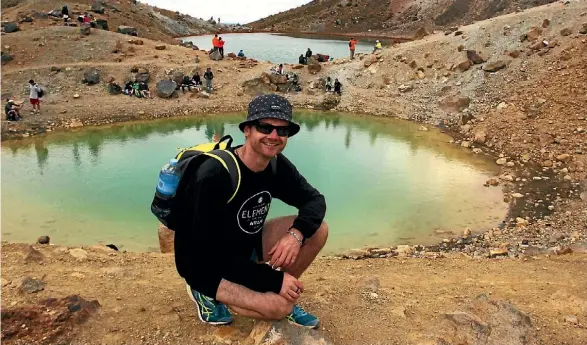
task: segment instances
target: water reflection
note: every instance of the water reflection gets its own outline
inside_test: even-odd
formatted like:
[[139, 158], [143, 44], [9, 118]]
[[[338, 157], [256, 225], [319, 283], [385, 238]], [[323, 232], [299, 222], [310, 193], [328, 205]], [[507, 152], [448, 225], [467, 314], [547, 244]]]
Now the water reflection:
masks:
[[[80, 152], [85, 146], [90, 154], [92, 164], [97, 164], [100, 160], [101, 152], [105, 143], [110, 142], [125, 143], [130, 140], [145, 140], [154, 135], [160, 135], [167, 136], [191, 130], [199, 131], [201, 127], [205, 126], [204, 133], [207, 141], [215, 141], [227, 134], [225, 125], [235, 125], [242, 121], [242, 116], [231, 115], [200, 118], [189, 118], [169, 119], [147, 122], [139, 122], [123, 125], [117, 125], [107, 128], [89, 128], [73, 132], [57, 132], [47, 136], [4, 142], [4, 146], [9, 149], [13, 156], [17, 155], [20, 150], [28, 150], [32, 145], [37, 155], [37, 164], [42, 174], [49, 158], [49, 147], [53, 145], [61, 145], [65, 144], [71, 148], [73, 164], [78, 168], [82, 163], [82, 156]], [[340, 114], [328, 114], [302, 113], [296, 115], [296, 121], [300, 124], [302, 131], [312, 132], [323, 125], [326, 130], [330, 129], [334, 130], [343, 124], [346, 132], [341, 137], [347, 150], [352, 146], [354, 132], [368, 132], [369, 146], [374, 147], [379, 138], [391, 138], [395, 141], [406, 143], [412, 155], [421, 148], [432, 149], [439, 154], [451, 159], [455, 158], [464, 159], [471, 162], [470, 155], [461, 149], [447, 149], [439, 147], [439, 134], [430, 132], [419, 132], [417, 124], [391, 119], [368, 119]], [[237, 142], [239, 137], [234, 137]]]

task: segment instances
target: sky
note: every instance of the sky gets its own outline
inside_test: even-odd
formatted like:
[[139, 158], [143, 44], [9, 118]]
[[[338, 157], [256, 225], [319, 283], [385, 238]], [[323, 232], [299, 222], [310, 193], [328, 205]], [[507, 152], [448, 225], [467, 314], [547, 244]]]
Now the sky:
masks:
[[312, 0], [138, 0], [141, 2], [161, 8], [180, 12], [198, 18], [208, 19], [213, 16], [216, 21], [219, 16], [222, 23], [236, 23], [245, 24], [278, 12], [287, 10], [310, 2]]

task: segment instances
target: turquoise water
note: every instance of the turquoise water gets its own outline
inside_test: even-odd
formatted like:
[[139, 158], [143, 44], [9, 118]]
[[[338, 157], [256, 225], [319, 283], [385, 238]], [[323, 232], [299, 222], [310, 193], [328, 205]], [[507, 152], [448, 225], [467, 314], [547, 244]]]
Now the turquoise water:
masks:
[[[226, 42], [224, 47], [225, 53], [232, 52], [237, 53], [242, 48], [247, 57], [256, 59], [260, 61], [270, 61], [277, 64], [282, 63], [298, 63], [299, 54], [304, 54], [309, 47], [314, 54], [322, 54], [329, 55], [334, 58], [349, 57], [349, 52], [348, 41], [351, 36], [347, 38], [341, 37], [332, 38], [304, 37], [293, 37], [281, 35], [264, 33], [253, 33], [251, 34], [223, 34], [219, 35]], [[201, 49], [209, 51], [212, 47], [212, 42], [213, 35], [208, 35], [204, 36], [196, 36], [181, 38], [186, 41], [191, 41]], [[367, 53], [373, 50], [374, 43], [361, 38], [359, 43], [356, 47], [355, 53]]]
[[[326, 196], [328, 209], [326, 218], [331, 230], [326, 253], [370, 245], [437, 242], [439, 238], [432, 235], [434, 230], [453, 230], [460, 233], [464, 227], [479, 229], [497, 226], [505, 215], [507, 206], [499, 189], [483, 187], [484, 180], [495, 173], [494, 164], [461, 148], [448, 144], [449, 137], [434, 131], [424, 132], [418, 130], [418, 125], [398, 120], [355, 117], [338, 114], [309, 113], [298, 116], [302, 127], [301, 132], [289, 141], [284, 153], [296, 164], [301, 173]], [[242, 135], [236, 125], [244, 115], [186, 118], [59, 133], [20, 141], [2, 142], [2, 240], [33, 243], [39, 235], [49, 235], [55, 244], [84, 245], [113, 243], [127, 250], [143, 251], [157, 248], [157, 221], [149, 211], [160, 166], [176, 153], [176, 148], [211, 140], [214, 134], [232, 134], [236, 144], [242, 143]], [[296, 213], [294, 209], [276, 200], [271, 206], [270, 217]]]

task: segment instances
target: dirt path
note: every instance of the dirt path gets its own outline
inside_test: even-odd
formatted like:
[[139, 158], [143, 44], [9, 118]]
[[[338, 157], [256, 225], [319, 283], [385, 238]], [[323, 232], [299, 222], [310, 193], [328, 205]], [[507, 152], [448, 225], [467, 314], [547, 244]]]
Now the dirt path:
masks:
[[[491, 299], [508, 301], [531, 318], [532, 333], [538, 340], [535, 344], [555, 344], [584, 345], [587, 331], [587, 254], [529, 257], [520, 260], [500, 259], [471, 259], [457, 254], [446, 258], [426, 259], [395, 258], [391, 259], [347, 260], [321, 257], [302, 278], [307, 290], [300, 302], [305, 308], [318, 314], [322, 321], [321, 331], [335, 344], [423, 344], [422, 340], [431, 335], [447, 337], [440, 326], [445, 313], [461, 311], [480, 294], [487, 294]], [[215, 339], [220, 343], [244, 343], [253, 321], [238, 317], [233, 326], [216, 328], [201, 325], [185, 290], [185, 286], [176, 273], [172, 256], [163, 254], [120, 253], [106, 249], [87, 248], [69, 253], [67, 248], [52, 246], [35, 246], [42, 254], [42, 265], [29, 257], [28, 263], [23, 258], [29, 251], [27, 244], [2, 244], [2, 303], [4, 310], [52, 297], [59, 298], [76, 293], [88, 300], [97, 299], [101, 305], [99, 314], [92, 316], [88, 323], [75, 331], [74, 344], [118, 344], [123, 343], [194, 344]], [[43, 291], [32, 294], [18, 292], [19, 280], [25, 276], [41, 279], [47, 284]], [[581, 325], [574, 325], [563, 320], [568, 315], [575, 315]], [[47, 335], [39, 329], [33, 331]]]

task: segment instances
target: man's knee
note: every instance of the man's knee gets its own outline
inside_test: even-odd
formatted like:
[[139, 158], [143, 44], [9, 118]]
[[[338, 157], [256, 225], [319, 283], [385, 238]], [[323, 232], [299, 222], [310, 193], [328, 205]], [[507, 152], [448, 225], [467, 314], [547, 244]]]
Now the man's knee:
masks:
[[328, 236], [329, 229], [327, 223], [323, 221], [321, 225], [316, 232], [309, 240], [313, 243], [322, 247], [324, 246], [327, 240]]

